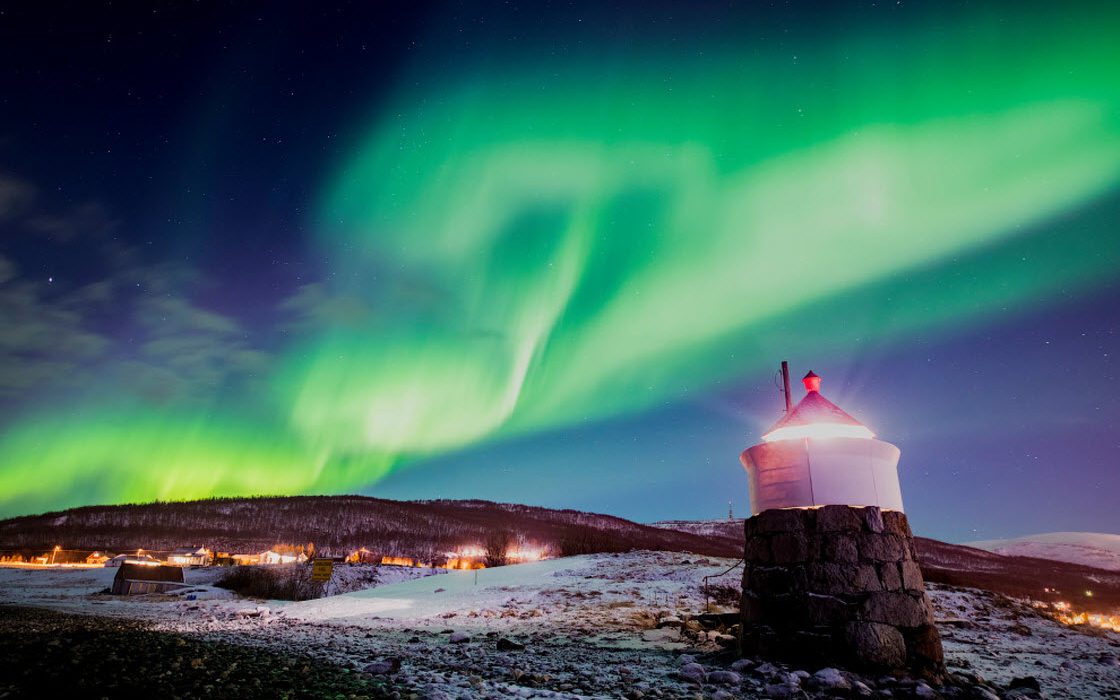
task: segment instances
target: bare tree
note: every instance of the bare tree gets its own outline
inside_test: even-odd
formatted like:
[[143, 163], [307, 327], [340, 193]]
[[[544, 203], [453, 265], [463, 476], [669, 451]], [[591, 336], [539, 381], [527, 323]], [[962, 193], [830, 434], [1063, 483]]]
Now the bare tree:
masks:
[[514, 540], [513, 535], [507, 530], [492, 530], [488, 533], [485, 545], [485, 566], [490, 567], [503, 566], [508, 563], [508, 551]]

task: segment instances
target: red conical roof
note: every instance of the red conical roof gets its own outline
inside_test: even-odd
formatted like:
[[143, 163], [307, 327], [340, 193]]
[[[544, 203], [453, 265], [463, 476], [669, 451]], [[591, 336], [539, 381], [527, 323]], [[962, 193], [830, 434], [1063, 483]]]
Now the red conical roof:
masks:
[[819, 391], [821, 378], [811, 371], [802, 380], [808, 393], [792, 410], [773, 425], [762, 437], [766, 441], [811, 437], [844, 437], [873, 438], [874, 434], [865, 426], [849, 414], [821, 395]]

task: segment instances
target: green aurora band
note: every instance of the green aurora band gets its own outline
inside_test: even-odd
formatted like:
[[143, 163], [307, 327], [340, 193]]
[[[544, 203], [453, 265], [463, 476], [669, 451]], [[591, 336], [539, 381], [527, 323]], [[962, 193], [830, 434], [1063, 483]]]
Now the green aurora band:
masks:
[[264, 397], [227, 399], [253, 405], [252, 411], [205, 412], [102, 400], [72, 414], [31, 414], [7, 427], [0, 440], [0, 515], [87, 502], [273, 493], [339, 492], [367, 486], [410, 460], [521, 434], [636, 413], [671, 403], [763, 366], [782, 350], [845, 346], [861, 337], [889, 343], [919, 329], [979, 322], [990, 309], [1036, 302], [1059, 290], [1085, 289], [1111, 278], [1118, 246], [1114, 217], [1068, 216], [1114, 195], [1120, 172], [1120, 59], [1116, 15], [1023, 16], [1013, 26], [980, 16], [932, 31], [819, 39], [812, 52], [715, 51], [706, 58], [633, 58], [605, 67], [590, 61], [460, 75], [402, 90], [324, 189], [314, 230], [336, 273], [333, 292], [376, 309], [370, 319], [309, 332], [285, 349]]

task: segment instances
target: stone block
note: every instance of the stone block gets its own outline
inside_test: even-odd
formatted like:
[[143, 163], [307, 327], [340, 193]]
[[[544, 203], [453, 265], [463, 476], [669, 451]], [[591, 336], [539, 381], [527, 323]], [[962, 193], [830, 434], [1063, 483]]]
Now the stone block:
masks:
[[763, 619], [763, 611], [764, 607], [763, 603], [757, 595], [750, 591], [745, 591], [742, 596], [740, 610], [740, 617], [742, 625], [747, 626], [758, 622]]
[[937, 628], [932, 624], [926, 624], [916, 628], [901, 630], [906, 643], [909, 668], [919, 674], [937, 680], [945, 671], [943, 646]]
[[902, 538], [896, 535], [881, 533], [863, 533], [859, 538], [858, 545], [861, 559], [878, 562], [896, 562], [904, 559], [904, 542]]
[[861, 607], [861, 617], [868, 621], [902, 627], [916, 627], [932, 622], [923, 596], [915, 596], [902, 592], [891, 592], [883, 591], [870, 594], [864, 601]]
[[899, 569], [899, 565], [893, 562], [879, 564], [879, 577], [883, 590], [888, 591], [898, 591], [903, 589], [902, 580]]
[[876, 506], [868, 506], [863, 508], [861, 513], [863, 528], [868, 531], [874, 533], [880, 533], [884, 531], [884, 524], [880, 508]]
[[861, 515], [858, 509], [849, 506], [839, 505], [827, 505], [817, 509], [816, 516], [816, 528], [818, 532], [852, 531], [857, 533], [861, 528]]
[[849, 595], [861, 593], [867, 590], [878, 591], [880, 586], [877, 574], [873, 565], [825, 562], [805, 565], [808, 576], [809, 591], [824, 595]]
[[877, 567], [873, 564], [859, 564], [855, 570], [855, 578], [853, 584], [854, 592], [875, 592], [881, 590], [881, 582], [878, 573]]
[[845, 641], [848, 651], [857, 665], [868, 668], [887, 670], [903, 668], [907, 660], [905, 640], [900, 632], [893, 626], [871, 622], [851, 622], [845, 628]]
[[770, 543], [770, 551], [772, 555], [772, 561], [779, 564], [799, 563], [810, 559], [812, 550], [812, 542], [809, 533], [803, 532], [775, 533]]
[[813, 631], [804, 630], [794, 633], [792, 646], [793, 656], [802, 664], [815, 667], [836, 657], [834, 636], [828, 630]]
[[859, 554], [856, 537], [854, 535], [839, 533], [820, 534], [821, 557], [826, 561], [856, 563], [859, 559]]
[[802, 532], [807, 529], [806, 524], [811, 516], [809, 511], [798, 509], [772, 509], [763, 512], [753, 517], [755, 521], [755, 533]]
[[905, 590], [919, 592], [924, 592], [924, 581], [920, 567], [916, 561], [902, 561], [900, 565], [902, 582], [902, 586]]
[[805, 626], [805, 612], [804, 596], [800, 594], [785, 593], [770, 596], [763, 599], [762, 622], [779, 631], [796, 629]]
[[899, 511], [886, 510], [881, 512], [885, 532], [907, 538], [912, 537], [912, 533], [905, 514]]
[[745, 557], [747, 561], [761, 563], [768, 563], [772, 561], [770, 543], [770, 538], [765, 535], [758, 534], [750, 537], [746, 540], [745, 549]]
[[854, 617], [855, 608], [843, 599], [835, 596], [809, 593], [804, 600], [805, 614], [808, 623], [812, 625], [835, 625], [845, 623]]
[[749, 585], [749, 589], [766, 599], [772, 596], [805, 591], [807, 587], [807, 578], [803, 567], [765, 566], [757, 566], [752, 568]]

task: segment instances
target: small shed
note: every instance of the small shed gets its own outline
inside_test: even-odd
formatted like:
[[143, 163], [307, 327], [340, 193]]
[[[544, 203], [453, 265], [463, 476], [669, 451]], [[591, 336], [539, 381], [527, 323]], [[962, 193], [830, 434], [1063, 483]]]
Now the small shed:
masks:
[[131, 563], [123, 563], [115, 576], [111, 590], [112, 595], [129, 595], [151, 593], [160, 593], [184, 586], [183, 568], [179, 567], [159, 565], [155, 566]]

